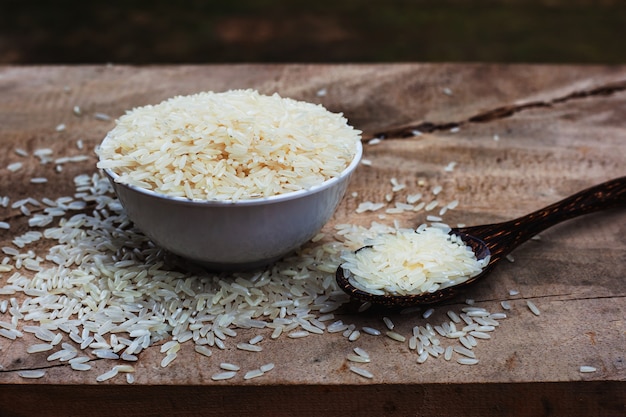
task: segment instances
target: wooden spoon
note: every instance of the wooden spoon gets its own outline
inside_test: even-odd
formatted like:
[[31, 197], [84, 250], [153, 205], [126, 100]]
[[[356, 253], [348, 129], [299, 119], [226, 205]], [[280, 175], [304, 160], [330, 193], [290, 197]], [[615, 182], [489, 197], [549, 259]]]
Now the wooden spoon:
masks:
[[499, 223], [451, 229], [450, 233], [458, 235], [474, 252], [478, 260], [490, 256], [490, 261], [479, 274], [462, 283], [435, 291], [408, 295], [397, 295], [391, 294], [375, 295], [354, 287], [349, 281], [341, 265], [336, 272], [336, 280], [340, 288], [353, 298], [364, 302], [391, 307], [404, 307], [434, 303], [454, 296], [487, 275], [496, 265], [517, 247], [542, 231], [561, 222], [583, 215], [626, 205], [626, 177], [620, 177], [586, 189], [546, 207], [516, 219]]

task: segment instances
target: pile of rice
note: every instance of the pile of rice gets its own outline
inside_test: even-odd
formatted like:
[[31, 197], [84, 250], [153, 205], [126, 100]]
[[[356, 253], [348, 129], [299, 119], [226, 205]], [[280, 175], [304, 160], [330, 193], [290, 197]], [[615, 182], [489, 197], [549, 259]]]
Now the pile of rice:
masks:
[[[368, 227], [352, 224], [337, 224], [331, 236], [319, 235], [292, 255], [264, 269], [223, 275], [183, 267], [131, 224], [108, 179], [88, 166], [87, 173], [74, 177], [74, 192], [66, 196], [30, 197], [12, 201], [10, 196], [0, 196], [0, 207], [11, 210], [0, 227], [6, 233], [0, 255], [0, 349], [6, 351], [14, 340], [23, 338], [28, 354], [44, 355], [51, 366], [32, 370], [20, 363], [1, 363], [7, 376], [16, 371], [21, 378], [42, 378], [66, 365], [76, 372], [93, 371], [97, 383], [121, 376], [133, 384], [136, 370], [141, 382], [149, 381], [138, 371], [156, 366], [148, 362], [135, 369], [134, 362], [151, 360], [141, 355], [148, 347], [163, 354], [160, 367], [169, 367], [179, 355], [189, 354], [180, 347], [189, 342], [197, 354], [212, 358], [201, 366], [214, 370], [211, 381], [257, 378], [284, 364], [267, 362], [262, 353], [277, 338], [331, 337], [339, 332], [349, 344], [366, 338], [385, 337], [408, 347], [407, 360], [421, 364], [431, 357], [473, 366], [479, 362], [474, 349], [481, 340], [488, 340], [506, 314], [475, 306], [473, 300], [431, 323], [434, 308], [421, 312], [421, 319], [413, 315], [420, 309], [408, 308], [398, 328], [387, 316], [378, 324], [369, 320], [366, 326], [350, 322], [355, 317], [340, 309], [351, 300], [335, 283], [335, 270], [341, 265], [348, 267], [347, 255], [364, 246], [379, 243], [398, 259], [388, 263], [398, 265], [418, 254], [413, 238], [437, 232], [440, 239], [448, 234], [422, 225], [417, 231], [402, 229], [397, 218], [392, 226], [374, 222]], [[224, 106], [223, 98], [279, 102], [292, 135], [278, 141], [295, 143], [269, 150], [297, 157], [308, 147], [297, 148], [294, 132], [314, 129], [304, 120], [316, 120], [328, 143], [318, 140], [312, 148], [330, 159], [311, 159], [324, 173], [336, 162], [336, 173], [352, 159], [348, 155], [340, 165], [335, 149], [350, 150], [360, 134], [347, 126], [342, 118], [315, 106], [246, 91], [176, 98], [154, 107], [136, 109], [123, 117], [100, 149], [101, 169], [105, 164], [127, 181], [148, 182], [147, 178], [163, 178], [169, 171], [182, 173], [184, 183], [190, 159], [196, 158], [194, 168], [210, 160], [211, 147], [194, 149], [183, 163], [172, 147], [191, 149], [200, 142], [218, 143], [215, 134], [202, 138], [198, 132], [211, 124], [223, 126], [215, 117], [216, 107], [206, 119], [200, 116], [210, 106], [192, 103], [210, 102], [212, 98]], [[355, 214], [387, 208], [378, 219], [405, 211], [429, 211], [441, 204], [436, 200], [418, 202], [426, 196], [391, 177], [392, 188], [382, 203], [360, 202]], [[52, 149], [42, 148], [30, 153], [19, 148], [16, 152], [20, 158], [36, 158], [42, 168], [54, 161], [58, 173], [65, 164], [86, 161], [88, 155], [54, 156]], [[357, 345], [346, 358], [349, 370], [363, 378], [375, 378], [371, 369], [366, 369], [375, 359]], [[246, 360], [247, 369], [238, 374], [240, 364], [220, 363], [220, 352], [235, 349], [256, 353], [258, 359]], [[181, 114], [171, 111], [179, 100], [188, 112], [195, 113], [194, 126], [174, 122]], [[253, 117], [240, 107], [229, 107], [229, 125], [235, 126], [233, 114]], [[457, 206], [458, 200], [441, 205], [440, 215]], [[440, 258], [449, 250], [447, 241], [445, 248], [430, 248]], [[526, 303], [535, 316], [541, 312], [529, 299]], [[150, 136], [146, 134], [166, 127], [170, 133]], [[500, 304], [505, 311], [513, 307], [506, 299]], [[232, 157], [223, 169], [234, 169]], [[439, 194], [442, 186], [432, 188], [433, 197]], [[380, 264], [367, 265], [370, 271], [380, 269]], [[426, 221], [442, 221], [436, 216], [428, 215]], [[304, 109], [298, 117], [292, 117], [299, 106]], [[360, 313], [371, 306], [368, 302], [359, 307]], [[255, 105], [267, 116], [267, 106]], [[250, 339], [242, 339], [250, 330], [255, 334]], [[377, 255], [372, 249], [368, 256], [370, 262]], [[589, 372], [592, 367], [582, 366], [580, 372]], [[273, 167], [285, 162], [269, 160]], [[77, 149], [83, 150], [83, 141], [77, 141]], [[152, 176], [150, 169], [159, 167], [159, 172]], [[386, 284], [385, 290], [401, 291]], [[295, 119], [302, 129], [293, 129]], [[226, 150], [225, 142], [215, 148]], [[298, 166], [291, 170], [297, 176]], [[170, 165], [178, 158], [178, 166]]]
[[391, 294], [398, 295], [408, 295], [432, 292], [442, 288], [459, 284], [478, 274], [488, 264], [489, 258], [477, 259], [473, 251], [457, 235], [449, 234], [450, 230], [446, 225], [429, 226], [423, 224], [416, 229], [401, 229], [391, 233], [383, 233], [370, 240], [365, 248], [354, 252], [346, 252], [342, 254], [342, 266], [350, 282], [359, 289], [377, 295]]
[[[211, 380], [220, 381], [237, 377], [244, 380], [263, 376], [275, 366], [264, 359], [262, 353], [272, 340], [283, 338], [297, 339], [339, 333], [351, 344], [363, 337], [385, 337], [407, 345], [414, 357], [409, 360], [422, 364], [429, 358], [455, 359], [461, 365], [473, 365], [479, 363], [473, 349], [480, 340], [489, 339], [506, 314], [490, 312], [480, 307], [467, 306], [457, 313], [448, 311], [450, 319], [438, 324], [416, 321], [408, 334], [395, 327], [386, 316], [382, 320], [388, 331], [368, 326], [357, 326], [345, 312], [335, 315], [350, 299], [335, 283], [335, 269], [345, 260], [342, 255], [374, 242], [382, 236], [393, 236], [404, 232], [395, 221], [393, 226], [374, 222], [368, 227], [351, 224], [338, 224], [332, 237], [315, 239], [293, 255], [263, 270], [234, 273], [228, 276], [183, 268], [132, 225], [106, 177], [97, 174], [76, 176], [73, 195], [54, 198], [27, 198], [13, 202], [10, 207], [28, 218], [29, 231], [17, 235], [0, 249], [4, 256], [0, 264], [0, 343], [24, 338], [28, 353], [46, 356], [52, 368], [22, 369], [11, 366], [23, 378], [44, 378], [49, 370], [65, 364], [77, 372], [93, 371], [98, 383], [123, 375], [128, 383], [135, 382], [135, 364], [147, 348], [158, 349], [163, 356], [159, 367], [168, 367], [182, 354], [181, 345], [189, 342], [198, 355], [219, 357], [219, 351], [234, 349], [257, 353], [259, 361], [246, 372], [237, 373], [238, 364], [218, 364], [218, 358], [203, 365], [216, 370]], [[371, 358], [355, 347], [356, 355], [348, 355], [349, 370], [364, 378], [373, 378], [374, 374], [366, 368]], [[253, 329], [255, 334], [250, 340], [242, 340], [241, 329]], [[423, 318], [428, 320], [434, 309], [423, 311]], [[9, 206], [8, 198], [3, 197], [1, 206]], [[508, 311], [511, 307], [508, 303], [501, 306]], [[358, 311], [370, 307], [365, 302]], [[38, 210], [22, 210], [28, 206]]]
[[340, 175], [354, 158], [361, 132], [351, 127], [343, 116], [326, 110], [323, 106], [281, 97], [277, 94], [270, 96], [260, 94], [253, 90], [232, 90], [223, 93], [205, 92], [187, 96], [177, 96], [157, 104], [135, 108], [121, 117], [96, 151], [99, 157], [98, 168], [109, 169], [119, 176], [117, 181], [171, 196], [182, 197], [194, 200], [235, 200], [261, 198], [309, 188]]

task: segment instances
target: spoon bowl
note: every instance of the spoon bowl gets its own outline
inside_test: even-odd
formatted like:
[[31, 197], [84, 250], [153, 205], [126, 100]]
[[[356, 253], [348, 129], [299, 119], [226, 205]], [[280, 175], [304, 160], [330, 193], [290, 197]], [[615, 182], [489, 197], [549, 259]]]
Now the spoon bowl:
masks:
[[435, 291], [405, 295], [384, 294], [380, 295], [367, 292], [353, 286], [341, 265], [336, 272], [336, 280], [340, 288], [356, 300], [389, 307], [406, 307], [439, 302], [456, 295], [486, 276], [496, 265], [517, 247], [542, 231], [559, 223], [579, 216], [626, 205], [626, 177], [621, 177], [588, 188], [539, 210], [510, 221], [476, 226], [451, 229], [450, 234], [458, 235], [466, 245], [470, 247], [479, 260], [489, 256], [489, 262], [480, 273], [459, 284], [439, 289]]

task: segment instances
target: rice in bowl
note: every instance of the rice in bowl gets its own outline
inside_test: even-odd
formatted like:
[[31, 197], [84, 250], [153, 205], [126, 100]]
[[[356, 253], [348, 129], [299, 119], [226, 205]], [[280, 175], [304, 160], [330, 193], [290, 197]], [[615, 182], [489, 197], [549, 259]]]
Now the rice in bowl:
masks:
[[208, 200], [233, 201], [263, 198], [311, 188], [340, 175], [355, 158], [361, 132], [350, 126], [343, 115], [328, 111], [323, 106], [273, 95], [263, 95], [253, 90], [233, 90], [219, 93], [205, 92], [187, 96], [177, 96], [157, 104], [135, 108], [119, 118], [96, 151], [99, 157], [98, 167], [116, 173], [115, 181], [169, 196], [204, 201]]
[[237, 90], [221, 93], [200, 93], [195, 95], [174, 97], [157, 105], [137, 108], [120, 117], [114, 129], [110, 131], [97, 151], [100, 158], [98, 165], [107, 175], [128, 216], [139, 229], [161, 247], [181, 256], [218, 270], [252, 269], [271, 263], [296, 249], [316, 235], [332, 216], [345, 193], [350, 177], [358, 165], [362, 152], [359, 131], [350, 127], [342, 115], [330, 112], [318, 105], [282, 98], [277, 95], [265, 96], [251, 90]]

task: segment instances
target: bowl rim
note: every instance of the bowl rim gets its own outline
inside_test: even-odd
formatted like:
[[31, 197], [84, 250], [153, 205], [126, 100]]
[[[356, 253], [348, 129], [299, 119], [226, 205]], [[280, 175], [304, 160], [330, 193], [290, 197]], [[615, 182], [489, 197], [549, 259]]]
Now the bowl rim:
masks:
[[363, 147], [361, 139], [356, 141], [355, 154], [351, 162], [339, 175], [326, 180], [319, 184], [309, 188], [273, 195], [268, 197], [252, 198], [236, 200], [192, 200], [185, 197], [172, 196], [119, 181], [120, 176], [108, 168], [101, 169], [115, 185], [119, 185], [138, 193], [155, 198], [186, 205], [210, 207], [239, 206], [250, 206], [281, 202], [296, 199], [307, 195], [311, 195], [322, 191], [332, 187], [349, 176], [355, 171], [361, 160], [363, 152]]

